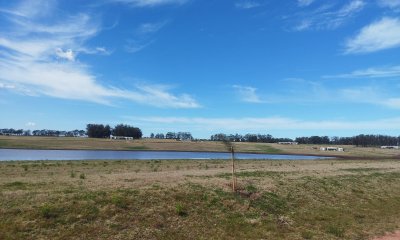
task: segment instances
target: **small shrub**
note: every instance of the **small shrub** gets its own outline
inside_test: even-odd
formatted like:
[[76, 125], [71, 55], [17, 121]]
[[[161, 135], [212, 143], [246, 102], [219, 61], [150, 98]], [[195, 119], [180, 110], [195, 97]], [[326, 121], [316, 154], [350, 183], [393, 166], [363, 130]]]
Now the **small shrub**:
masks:
[[256, 187], [253, 185], [247, 185], [245, 188], [246, 191], [252, 194], [257, 192], [258, 191]]
[[79, 179], [85, 179], [86, 177], [84, 173], [81, 173], [79, 177], [81, 178]]
[[333, 225], [330, 225], [329, 227], [328, 225], [327, 232], [337, 237], [342, 238], [344, 237], [344, 233], [345, 231], [342, 227]]
[[313, 237], [313, 233], [309, 231], [303, 231], [301, 234], [302, 238], [307, 239], [312, 239]]
[[59, 210], [53, 206], [49, 205], [50, 204], [46, 204], [40, 207], [40, 212], [41, 216], [47, 219], [56, 218], [57, 218], [59, 214]]
[[113, 195], [111, 198], [111, 202], [117, 207], [119, 208], [126, 209], [128, 208], [128, 203], [127, 199], [122, 197], [123, 196], [117, 195]]
[[71, 171], [70, 176], [71, 178], [75, 178], [76, 177], [76, 173], [73, 171]]
[[176, 213], [180, 216], [186, 216], [187, 214], [187, 213], [184, 208], [183, 205], [182, 205], [179, 203], [177, 203], [175, 207], [175, 209]]
[[24, 170], [24, 171], [28, 171], [28, 165], [22, 165], [22, 166]]

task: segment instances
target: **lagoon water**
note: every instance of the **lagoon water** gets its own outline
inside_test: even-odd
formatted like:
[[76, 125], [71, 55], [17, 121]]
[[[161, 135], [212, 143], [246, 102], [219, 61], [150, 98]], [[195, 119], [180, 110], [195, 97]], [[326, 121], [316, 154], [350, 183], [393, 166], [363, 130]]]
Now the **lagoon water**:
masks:
[[[97, 160], [143, 160], [148, 160], [155, 159], [159, 160], [178, 159], [228, 159], [231, 157], [230, 153], [214, 152], [182, 152], [160, 151], [120, 151], [76, 150], [41, 150], [19, 149], [0, 149], [0, 161], [17, 160]], [[303, 160], [322, 159], [327, 157], [295, 155], [282, 155], [260, 154], [235, 153], [235, 158], [240, 159], [273, 159], [296, 160]]]

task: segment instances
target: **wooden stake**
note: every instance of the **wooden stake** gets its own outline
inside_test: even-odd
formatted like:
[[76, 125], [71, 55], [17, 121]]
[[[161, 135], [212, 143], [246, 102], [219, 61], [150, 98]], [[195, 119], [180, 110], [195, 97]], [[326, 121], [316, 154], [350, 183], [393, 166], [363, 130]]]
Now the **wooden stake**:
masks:
[[236, 192], [236, 183], [235, 170], [234, 155], [234, 149], [232, 145], [231, 148], [231, 152], [232, 168], [232, 188], [233, 192]]

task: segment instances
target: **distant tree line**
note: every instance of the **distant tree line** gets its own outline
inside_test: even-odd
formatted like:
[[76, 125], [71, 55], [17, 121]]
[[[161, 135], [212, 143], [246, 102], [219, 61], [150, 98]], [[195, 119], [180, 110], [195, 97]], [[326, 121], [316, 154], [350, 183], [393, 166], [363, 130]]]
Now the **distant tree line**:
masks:
[[383, 135], [366, 135], [362, 134], [357, 136], [349, 137], [333, 137], [329, 138], [328, 136], [321, 136], [299, 137], [294, 140], [300, 144], [326, 144], [347, 145], [352, 145], [364, 147], [375, 146], [397, 146], [400, 141], [400, 136], [398, 137]]
[[259, 134], [250, 134], [242, 135], [238, 134], [232, 135], [234, 134], [226, 135], [228, 134], [218, 133], [220, 134], [215, 134], [210, 137], [211, 142], [212, 141], [221, 141], [242, 142], [256, 142], [267, 143], [288, 142], [293, 142], [293, 140], [289, 138], [275, 138], [271, 135], [269, 134], [265, 135]]
[[112, 135], [117, 136], [132, 137], [135, 139], [140, 139], [142, 136], [142, 132], [139, 128], [127, 125], [121, 124], [117, 125], [113, 128], [112, 129], [109, 125], [97, 124], [87, 124], [87, 133], [88, 137], [93, 138], [109, 138], [111, 134]]
[[269, 134], [264, 135], [260, 134], [247, 134], [243, 135], [237, 134], [228, 134], [218, 133], [220, 134], [215, 134], [210, 137], [210, 141], [220, 141], [243, 142], [256, 142], [267, 143], [288, 142], [292, 142], [294, 141], [300, 144], [324, 144], [347, 145], [353, 145], [361, 147], [378, 146], [391, 146], [395, 145], [397, 146], [400, 142], [400, 136], [398, 137], [383, 135], [365, 135], [363, 134], [351, 137], [336, 137], [320, 136], [302, 137], [298, 137], [294, 140], [290, 138], [275, 138]]
[[163, 133], [158, 133], [156, 134], [152, 133], [150, 134], [150, 138], [161, 139], [173, 139], [185, 141], [190, 141], [194, 139], [191, 133], [189, 132], [168, 132], [164, 135]]
[[72, 137], [76, 137], [85, 136], [86, 132], [83, 130], [64, 131], [54, 130], [42, 129], [44, 130], [32, 130], [34, 131], [20, 129], [16, 130], [11, 128], [12, 129], [0, 129], [0, 135], [4, 135], [25, 136], [32, 136], [30, 135], [37, 136], [53, 136], [60, 137], [58, 136]]

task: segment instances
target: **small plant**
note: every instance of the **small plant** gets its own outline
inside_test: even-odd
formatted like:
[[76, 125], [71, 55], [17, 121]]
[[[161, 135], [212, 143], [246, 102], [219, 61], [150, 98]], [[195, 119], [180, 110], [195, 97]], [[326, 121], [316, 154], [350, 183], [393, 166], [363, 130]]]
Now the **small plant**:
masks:
[[81, 173], [79, 177], [81, 178], [79, 179], [86, 179], [86, 177], [84, 173]]
[[119, 195], [113, 195], [111, 198], [111, 202], [117, 207], [119, 208], [126, 209], [128, 208], [128, 203], [126, 199]]
[[187, 213], [184, 208], [182, 204], [178, 203], [177, 203], [175, 207], [175, 209], [176, 213], [180, 216], [186, 216], [187, 214]]
[[344, 237], [344, 233], [345, 231], [342, 227], [338, 226], [330, 225], [329, 227], [328, 225], [327, 232], [337, 237], [342, 238]]
[[40, 212], [41, 216], [47, 219], [55, 218], [58, 217], [59, 214], [56, 208], [55, 207], [48, 204], [46, 204], [40, 207]]
[[73, 171], [71, 171], [70, 176], [71, 178], [75, 178], [76, 177], [76, 173]]
[[23, 169], [26, 171], [28, 171], [28, 165], [22, 165]]
[[304, 239], [312, 239], [313, 237], [313, 233], [309, 231], [305, 231], [301, 233], [301, 235], [303, 238]]
[[247, 185], [245, 188], [246, 191], [252, 194], [257, 192], [259, 190], [253, 185]]

